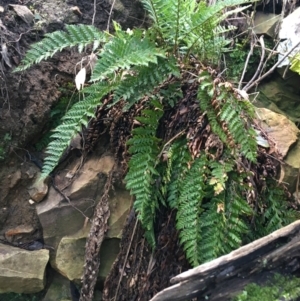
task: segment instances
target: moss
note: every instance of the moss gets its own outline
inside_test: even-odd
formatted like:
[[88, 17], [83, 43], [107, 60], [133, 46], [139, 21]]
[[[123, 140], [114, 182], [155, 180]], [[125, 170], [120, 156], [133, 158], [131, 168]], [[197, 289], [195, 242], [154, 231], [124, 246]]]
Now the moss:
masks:
[[255, 301], [259, 300], [268, 301], [278, 301], [282, 300], [289, 301], [296, 300], [296, 298], [300, 296], [300, 278], [294, 277], [284, 276], [279, 274], [275, 274], [272, 279], [267, 282], [265, 286], [262, 286], [252, 283], [246, 286], [242, 292], [235, 297], [232, 301]]

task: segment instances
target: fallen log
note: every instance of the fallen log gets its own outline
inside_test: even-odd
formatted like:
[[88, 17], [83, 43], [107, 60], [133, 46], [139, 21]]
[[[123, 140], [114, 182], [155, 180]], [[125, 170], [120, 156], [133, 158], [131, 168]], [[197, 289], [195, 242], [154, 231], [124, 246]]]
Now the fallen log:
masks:
[[173, 285], [163, 290], [154, 296], [150, 301], [165, 301], [170, 300], [175, 301], [188, 300], [197, 296], [199, 300], [222, 301], [229, 300], [247, 284], [253, 282], [260, 283], [264, 282], [267, 278], [275, 273], [286, 274], [291, 274], [300, 270], [300, 220], [293, 223], [270, 234], [244, 246], [230, 253], [173, 277], [170, 281]]

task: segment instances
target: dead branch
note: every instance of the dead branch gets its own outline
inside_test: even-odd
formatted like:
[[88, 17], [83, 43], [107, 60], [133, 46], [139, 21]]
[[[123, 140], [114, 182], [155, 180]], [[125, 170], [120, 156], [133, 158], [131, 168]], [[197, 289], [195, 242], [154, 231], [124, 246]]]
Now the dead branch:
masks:
[[190, 299], [194, 297], [209, 297], [209, 300], [220, 301], [230, 300], [232, 294], [242, 289], [245, 284], [260, 279], [263, 274], [265, 276], [274, 272], [291, 273], [300, 268], [300, 220], [289, 225], [253, 242], [242, 247], [228, 254], [183, 273], [171, 279], [172, 286], [165, 289], [153, 297], [150, 301], [165, 301], [170, 300], [177, 301]]

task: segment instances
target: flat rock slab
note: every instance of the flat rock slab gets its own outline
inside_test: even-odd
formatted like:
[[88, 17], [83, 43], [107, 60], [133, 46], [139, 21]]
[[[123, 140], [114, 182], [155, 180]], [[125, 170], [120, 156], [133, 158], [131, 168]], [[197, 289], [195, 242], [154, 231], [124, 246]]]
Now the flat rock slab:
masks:
[[35, 293], [44, 289], [45, 283], [45, 271], [49, 258], [49, 251], [44, 249], [36, 251], [29, 251], [22, 249], [2, 244], [0, 244], [0, 293], [6, 293], [10, 292], [21, 293]]

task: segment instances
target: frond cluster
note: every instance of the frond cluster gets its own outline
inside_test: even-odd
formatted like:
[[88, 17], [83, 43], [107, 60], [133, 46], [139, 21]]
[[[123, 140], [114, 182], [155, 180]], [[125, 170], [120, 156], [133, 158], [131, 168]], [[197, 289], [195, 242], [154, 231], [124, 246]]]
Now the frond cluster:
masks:
[[[158, 34], [158, 36], [166, 47], [173, 49], [174, 53], [178, 51], [182, 54], [188, 54], [192, 53], [197, 56], [201, 60], [207, 61], [207, 59], [214, 61], [218, 58], [226, 42], [222, 35], [225, 32], [234, 28], [217, 27], [224, 18], [223, 9], [251, 2], [247, 0], [233, 0], [219, 1], [210, 7], [205, 1], [189, 0], [191, 1], [177, 0], [142, 0], [144, 7], [153, 21], [153, 28]], [[226, 16], [237, 11], [233, 11], [227, 11]]]
[[[255, 217], [260, 226], [257, 235], [263, 235], [285, 224], [295, 217], [282, 204], [279, 196], [273, 189], [260, 199], [261, 214], [256, 213], [254, 204], [257, 200], [249, 198], [253, 177], [245, 166], [255, 165], [257, 158], [256, 134], [251, 125], [254, 114], [252, 105], [238, 95], [230, 83], [222, 81], [209, 66], [199, 73], [199, 67], [206, 63], [217, 61], [220, 53], [227, 42], [222, 34], [231, 29], [218, 25], [224, 17], [243, 8], [222, 14], [222, 9], [249, 2], [245, 0], [230, 0], [218, 1], [210, 7], [205, 1], [191, 0], [141, 0], [154, 23], [148, 30], [123, 31], [116, 22], [114, 36], [87, 25], [67, 25], [66, 30], [49, 34], [39, 43], [32, 45], [21, 64], [15, 71], [24, 70], [68, 47], [78, 46], [79, 51], [92, 44], [97, 57], [89, 85], [82, 89], [83, 100], [73, 105], [63, 118], [61, 123], [55, 130], [48, 148], [43, 170], [44, 177], [55, 168], [73, 136], [94, 117], [96, 108], [102, 105], [104, 97], [110, 96], [102, 106], [109, 109], [121, 101], [123, 111], [133, 107], [131, 112], [140, 112], [131, 125], [133, 129], [128, 144], [131, 157], [128, 164], [127, 187], [135, 197], [134, 207], [143, 226], [150, 245], [155, 246], [154, 224], [156, 211], [161, 204], [176, 210], [176, 218], [180, 241], [191, 264], [195, 266], [239, 247], [253, 232], [250, 221]], [[194, 106], [190, 115], [194, 120], [185, 121], [177, 126], [176, 121], [189, 110], [190, 102]], [[221, 145], [216, 153], [206, 143], [212, 135]], [[162, 128], [171, 124], [177, 129], [168, 131], [176, 136], [168, 141]], [[170, 106], [177, 111], [170, 121]], [[190, 145], [193, 138], [196, 146], [192, 152]], [[268, 200], [263, 204], [263, 197]]]

